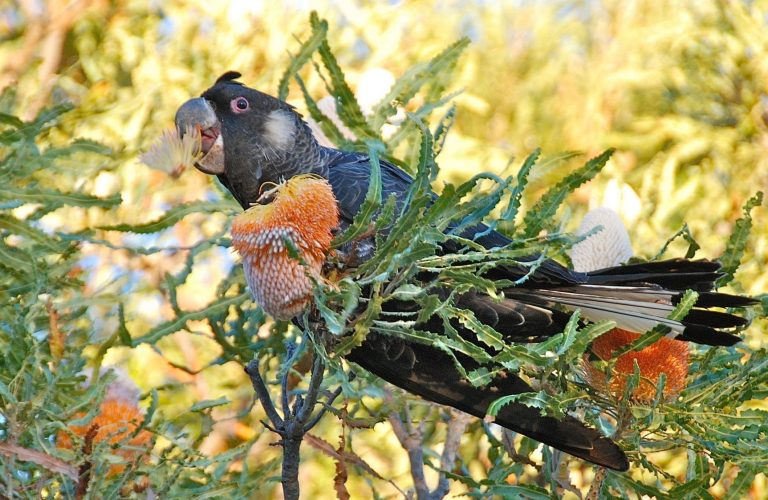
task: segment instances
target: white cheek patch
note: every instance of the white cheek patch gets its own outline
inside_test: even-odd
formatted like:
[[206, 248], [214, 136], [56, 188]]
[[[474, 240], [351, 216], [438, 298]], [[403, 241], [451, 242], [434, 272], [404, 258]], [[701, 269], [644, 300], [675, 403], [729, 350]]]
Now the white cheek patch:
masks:
[[275, 110], [270, 113], [265, 121], [264, 136], [271, 146], [278, 149], [288, 149], [294, 145], [296, 130], [296, 123], [294, 118], [290, 113], [283, 110]]

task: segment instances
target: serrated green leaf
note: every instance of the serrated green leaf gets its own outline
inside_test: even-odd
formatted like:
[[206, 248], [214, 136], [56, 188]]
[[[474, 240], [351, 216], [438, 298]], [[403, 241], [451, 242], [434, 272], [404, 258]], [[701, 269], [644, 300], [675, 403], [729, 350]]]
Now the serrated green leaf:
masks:
[[[670, 328], [663, 325], [657, 325], [657, 326], [626, 346], [612, 352], [612, 360], [628, 352], [641, 350], [651, 345], [669, 333]], [[692, 290], [687, 290], [676, 306], [667, 318], [676, 321], [682, 321], [688, 313], [695, 305], [698, 299], [699, 294]]]
[[433, 135], [434, 139], [433, 149], [433, 153], [435, 157], [439, 156], [443, 148], [449, 132], [455, 121], [456, 111], [457, 109], [455, 104], [452, 104], [450, 108], [440, 120]]
[[689, 259], [694, 257], [696, 252], [701, 248], [700, 246], [693, 236], [687, 224], [683, 224], [683, 227], [670, 237], [655, 256], [650, 260], [659, 260], [666, 252], [670, 244], [679, 237], [682, 237], [689, 245], [687, 252], [686, 250], [685, 258]]
[[546, 489], [533, 485], [503, 485], [497, 484], [489, 487], [484, 491], [476, 493], [470, 493], [467, 495], [471, 497], [484, 499], [491, 498], [502, 498], [528, 500], [551, 500], [552, 496], [548, 493]]
[[642, 495], [646, 495], [660, 499], [669, 497], [664, 492], [659, 489], [640, 482], [634, 481], [630, 475], [624, 474], [609, 470], [607, 473], [609, 482], [611, 484], [621, 491], [625, 491], [630, 490]]
[[452, 308], [452, 316], [458, 320], [466, 328], [474, 333], [479, 341], [488, 346], [498, 351], [503, 349], [506, 344], [501, 334], [491, 327], [479, 321], [471, 310]]
[[313, 53], [317, 51], [321, 43], [326, 40], [328, 27], [327, 21], [323, 20], [318, 20], [312, 27], [312, 34], [300, 47], [297, 54], [292, 56], [289, 64], [282, 76], [278, 88], [278, 98], [281, 100], [286, 100], [288, 93], [288, 86], [291, 80], [310, 59]]
[[211, 303], [203, 309], [196, 311], [186, 312], [153, 328], [143, 336], [132, 339], [131, 343], [134, 347], [144, 343], [153, 344], [162, 338], [185, 328], [187, 322], [199, 320], [226, 313], [229, 308], [240, 304], [250, 297], [250, 293], [243, 293], [233, 297], [227, 297]]
[[7, 385], [0, 380], [0, 396], [5, 402], [5, 404], [19, 404], [17, 399], [10, 390]]
[[95, 141], [84, 139], [78, 139], [63, 147], [54, 147], [46, 149], [41, 156], [47, 160], [53, 160], [64, 157], [70, 156], [76, 153], [89, 153], [103, 155], [108, 155], [112, 153], [112, 150], [108, 147]]
[[62, 115], [70, 111], [74, 108], [74, 105], [70, 103], [63, 103], [52, 106], [43, 108], [34, 119], [31, 123], [30, 132], [34, 131], [34, 135], [38, 135], [46, 126], [52, 126], [57, 119]]
[[[382, 297], [374, 291], [374, 295], [370, 300], [363, 315], [354, 322], [352, 334], [345, 337], [339, 342], [335, 349], [336, 354], [343, 356], [362, 343], [368, 335], [375, 320], [381, 314], [383, 301]], [[380, 284], [375, 284], [374, 289], [378, 288]]]
[[475, 387], [478, 387], [486, 385], [492, 381], [496, 373], [490, 371], [485, 367], [481, 367], [467, 372], [466, 380], [470, 382], [470, 384]]
[[728, 488], [724, 498], [729, 499], [739, 499], [747, 497], [753, 481], [756, 475], [756, 472], [750, 468], [742, 468]]
[[392, 116], [397, 113], [397, 106], [405, 106], [424, 86], [435, 83], [437, 79], [447, 77], [453, 69], [458, 58], [464, 50], [470, 43], [468, 39], [464, 38], [451, 45], [425, 64], [418, 64], [407, 71], [395, 82], [389, 91], [374, 108], [370, 120], [371, 126], [377, 130]]
[[562, 410], [560, 401], [559, 401], [543, 391], [539, 391], [503, 396], [493, 401], [487, 408], [486, 413], [491, 416], [496, 417], [503, 407], [511, 403], [518, 403], [540, 410], [543, 416], [553, 411], [555, 416], [562, 416]]
[[[381, 141], [381, 136], [370, 127], [353, 93], [346, 82], [344, 74], [330, 48], [327, 39], [323, 38], [320, 42], [317, 50], [326, 69], [330, 76], [330, 86], [328, 90], [337, 101], [337, 107], [339, 118], [357, 134], [359, 139]], [[313, 30], [320, 30], [322, 25], [326, 21], [321, 21], [314, 11], [309, 18]]]
[[356, 239], [370, 229], [375, 214], [381, 206], [382, 200], [382, 192], [381, 169], [379, 158], [379, 154], [383, 149], [383, 145], [378, 142], [368, 142], [370, 165], [371, 166], [368, 186], [365, 198], [358, 212], [355, 216], [353, 221], [345, 232], [334, 240], [332, 245], [335, 249]]
[[226, 397], [223, 396], [214, 400], [204, 400], [194, 403], [190, 408], [190, 412], [197, 412], [209, 409], [220, 406], [226, 405], [232, 402]]
[[111, 231], [129, 232], [143, 234], [155, 233], [166, 229], [172, 226], [185, 217], [192, 214], [199, 213], [207, 214], [225, 211], [229, 211], [233, 208], [231, 204], [223, 204], [219, 202], [192, 202], [174, 207], [159, 218], [151, 222], [138, 224], [121, 224], [109, 226], [102, 226], [97, 229]]
[[699, 294], [693, 290], [686, 290], [683, 296], [680, 298], [678, 303], [672, 312], [668, 315], [668, 319], [676, 321], [681, 321], [686, 317], [689, 312], [695, 305], [698, 300]]
[[11, 126], [18, 129], [24, 127], [24, 122], [18, 118], [14, 116], [4, 113], [0, 113], [0, 123]]
[[423, 288], [415, 284], [411, 283], [405, 283], [394, 290], [390, 296], [390, 298], [397, 300], [402, 300], [407, 301], [416, 299], [422, 296], [426, 292]]
[[542, 151], [538, 148], [525, 159], [516, 176], [516, 181], [513, 189], [512, 189], [507, 207], [503, 210], [501, 216], [497, 219], [488, 224], [488, 229], [477, 234], [474, 239], [476, 239], [491, 231], [495, 230], [499, 224], [505, 223], [505, 228], [509, 228], [509, 233], [514, 233], [515, 221], [522, 203], [522, 196], [528, 184], [528, 178]]
[[30, 189], [25, 189], [6, 186], [8, 187], [0, 187], [0, 199], [19, 200], [25, 203], [38, 203], [55, 206], [67, 205], [68, 206], [91, 207], [112, 207], [120, 204], [122, 200], [120, 194], [116, 194], [105, 198], [101, 198], [77, 192], [67, 193], [52, 190]]
[[716, 286], [720, 287], [728, 283], [733, 280], [735, 273], [741, 263], [752, 226], [751, 210], [762, 204], [763, 196], [763, 192], [758, 192], [746, 202], [743, 208], [744, 216], [736, 221], [734, 228], [728, 241], [724, 252], [720, 259], [724, 275], [717, 280]]
[[0, 229], [6, 230], [12, 234], [20, 236], [43, 246], [53, 252], [60, 253], [64, 252], [68, 248], [68, 244], [58, 239], [56, 236], [47, 234], [28, 223], [6, 214], [0, 214]]
[[554, 351], [559, 355], [561, 355], [570, 349], [576, 340], [580, 318], [580, 310], [576, 310], [571, 316], [562, 332], [539, 344], [535, 348], [536, 352], [543, 353], [550, 351]]
[[560, 206], [567, 196], [577, 188], [592, 178], [600, 172], [615, 150], [610, 149], [590, 160], [582, 167], [571, 173], [545, 193], [525, 216], [524, 220], [523, 237], [535, 237], [539, 232], [550, 224]]
[[298, 75], [294, 75], [299, 86], [305, 101], [308, 110], [312, 119], [318, 123], [323, 132], [333, 144], [342, 149], [352, 149], [356, 144], [347, 139], [333, 120], [320, 110], [315, 100], [312, 98], [303, 81]]
[[30, 256], [26, 253], [17, 248], [13, 248], [6, 245], [4, 242], [0, 241], [0, 265], [16, 272], [28, 275], [33, 275], [35, 271], [34, 263]]

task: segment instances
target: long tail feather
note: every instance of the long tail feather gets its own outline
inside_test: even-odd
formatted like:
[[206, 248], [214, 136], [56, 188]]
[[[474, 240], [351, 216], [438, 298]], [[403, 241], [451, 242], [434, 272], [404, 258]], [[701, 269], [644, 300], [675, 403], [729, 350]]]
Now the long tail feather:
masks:
[[[721, 275], [718, 263], [704, 260], [694, 261], [676, 259], [667, 261], [636, 264], [603, 269], [586, 274], [586, 283], [559, 287], [533, 288], [515, 288], [504, 291], [509, 299], [550, 309], [580, 310], [584, 318], [593, 321], [614, 320], [621, 329], [641, 333], [659, 325], [668, 326], [677, 339], [712, 345], [733, 345], [741, 339], [732, 331], [745, 326], [748, 322], [745, 318], [729, 312], [707, 310], [713, 307], [743, 307], [756, 303], [753, 299], [712, 292], [715, 280]], [[668, 318], [686, 289], [700, 290], [700, 294], [696, 305], [681, 322]]]
[[[452, 360], [443, 352], [433, 347], [419, 344], [409, 344], [404, 348], [411, 352], [407, 355], [398, 354], [397, 359], [391, 359], [390, 354], [395, 351], [390, 344], [392, 340], [370, 334], [365, 342], [348, 355], [348, 359], [387, 381], [423, 398], [441, 404], [448, 405], [480, 418], [485, 416], [489, 405], [498, 398], [505, 395], [532, 391], [531, 387], [513, 373], [497, 377], [485, 387], [474, 387], [457, 372]], [[627, 470], [629, 466], [627, 457], [618, 445], [598, 432], [572, 417], [566, 417], [561, 420], [541, 415], [538, 410], [519, 403], [510, 403], [501, 409], [495, 420], [498, 424], [583, 459], [614, 470]], [[471, 360], [465, 359], [465, 363], [471, 364]]]

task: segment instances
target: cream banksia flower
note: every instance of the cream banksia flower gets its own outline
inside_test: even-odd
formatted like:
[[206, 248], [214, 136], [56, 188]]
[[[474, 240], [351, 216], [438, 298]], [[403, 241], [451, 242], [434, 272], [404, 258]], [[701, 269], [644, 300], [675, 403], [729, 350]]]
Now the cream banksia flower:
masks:
[[[326, 180], [312, 175], [299, 175], [277, 186], [266, 194], [273, 198], [268, 204], [253, 206], [233, 220], [231, 232], [234, 247], [241, 256], [246, 278], [255, 300], [268, 314], [279, 320], [288, 320], [302, 312], [312, 299], [313, 277], [318, 279], [333, 237], [332, 230], [338, 226], [339, 216], [337, 203], [330, 185]], [[298, 251], [298, 259], [292, 256], [288, 242]]]
[[196, 161], [201, 158], [201, 144], [200, 133], [196, 131], [187, 131], [181, 138], [176, 128], [165, 130], [160, 139], [151, 146], [145, 153], [140, 156], [141, 161], [151, 168], [167, 173], [173, 177], [177, 177], [187, 168], [193, 166]]

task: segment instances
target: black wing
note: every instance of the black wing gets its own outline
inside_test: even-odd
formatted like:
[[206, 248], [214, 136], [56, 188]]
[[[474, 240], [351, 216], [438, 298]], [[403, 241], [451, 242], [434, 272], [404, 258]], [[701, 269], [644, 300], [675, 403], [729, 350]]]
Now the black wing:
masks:
[[[459, 306], [472, 310], [480, 321], [495, 328], [509, 341], [539, 341], [563, 330], [572, 310], [581, 309], [587, 319], [615, 319], [620, 327], [642, 332], [665, 320], [686, 288], [701, 291], [698, 307], [690, 312], [685, 321], [675, 325], [680, 339], [715, 345], [730, 345], [741, 339], [723, 329], [741, 328], [747, 321], [732, 314], [705, 310], [709, 307], [736, 307], [752, 304], [753, 300], [711, 292], [715, 280], [720, 276], [718, 262], [676, 260], [616, 267], [585, 274], [572, 272], [554, 261], [548, 259], [520, 286], [504, 290], [505, 298], [499, 301], [480, 293], [467, 293], [459, 299]], [[500, 396], [531, 391], [530, 387], [515, 374], [501, 374], [485, 387], [474, 387], [463, 378], [448, 355], [436, 348], [371, 334], [362, 345], [350, 353], [349, 359], [393, 384], [432, 401], [454, 407], [483, 418], [489, 404]], [[541, 416], [537, 410], [521, 404], [511, 404], [503, 408], [496, 420], [501, 425], [581, 458], [613, 469], [624, 470], [628, 468], [627, 458], [617, 445], [572, 417], [561, 420]], [[363, 203], [370, 178], [370, 164], [367, 156], [359, 153], [340, 153], [329, 167], [329, 179], [339, 202], [342, 216], [349, 224]], [[413, 179], [396, 166], [382, 160], [381, 169], [383, 199], [395, 194], [401, 209]], [[479, 224], [462, 235], [469, 238], [482, 234], [476, 241], [488, 248], [510, 244], [510, 239]], [[507, 266], [490, 270], [486, 277], [492, 279], [519, 279], [528, 269]], [[434, 318], [419, 327], [434, 331], [442, 330], [442, 322]], [[458, 356], [465, 369], [470, 370], [478, 366], [472, 359]], [[461, 334], [471, 338], [472, 333], [456, 325]], [[389, 303], [388, 307], [401, 307], [399, 303]]]
[[[497, 377], [485, 387], [474, 387], [461, 376], [450, 356], [438, 349], [371, 333], [362, 345], [352, 351], [347, 358], [387, 381], [428, 400], [456, 408], [481, 418], [485, 416], [488, 406], [501, 396], [532, 391], [531, 387], [516, 375], [506, 373]], [[591, 462], [616, 470], [627, 470], [628, 458], [615, 443], [570, 416], [560, 420], [543, 416], [535, 409], [521, 404], [513, 403], [504, 407], [496, 418], [498, 424]], [[479, 319], [495, 328], [511, 340], [537, 340], [561, 331], [568, 318], [567, 314], [527, 304], [517, 300], [494, 301], [485, 295], [470, 293], [461, 298], [461, 306], [473, 310]], [[370, 177], [370, 165], [367, 155], [345, 152], [329, 168], [329, 179], [339, 203], [340, 212], [346, 223], [350, 223], [364, 201]], [[383, 200], [395, 193], [401, 209], [413, 179], [391, 163], [381, 161], [381, 171]], [[576, 282], [568, 271], [554, 262], [548, 262], [542, 270], [542, 281], [570, 284]], [[511, 241], [494, 230], [477, 240], [486, 247], [505, 246]], [[457, 354], [466, 371], [479, 366], [471, 358]], [[442, 328], [441, 320], [432, 320], [421, 326], [434, 331]], [[486, 226], [478, 226], [473, 230], [484, 231]], [[522, 275], [523, 270], [515, 270], [516, 274]], [[461, 332], [469, 337], [471, 332]]]
[[[453, 407], [483, 419], [489, 405], [501, 396], [533, 391], [530, 386], [514, 374], [500, 376], [484, 387], [474, 387], [460, 375], [447, 354], [431, 346], [409, 343], [387, 336], [381, 336], [371, 333], [361, 346], [352, 351], [347, 358], [383, 379], [430, 401]], [[559, 420], [541, 415], [538, 410], [518, 403], [510, 403], [502, 408], [495, 420], [498, 424], [583, 459], [616, 470], [627, 470], [629, 465], [626, 455], [617, 445], [597, 431], [570, 417]], [[466, 370], [477, 366], [470, 358], [458, 355]]]

